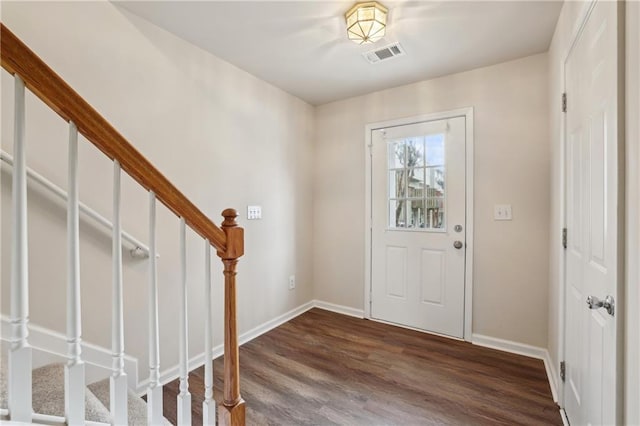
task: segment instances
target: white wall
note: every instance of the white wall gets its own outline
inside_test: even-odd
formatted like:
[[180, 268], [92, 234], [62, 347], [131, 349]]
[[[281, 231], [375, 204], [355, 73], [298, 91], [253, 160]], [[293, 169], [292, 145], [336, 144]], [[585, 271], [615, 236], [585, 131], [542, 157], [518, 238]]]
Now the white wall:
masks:
[[[246, 204], [262, 204], [264, 220], [242, 223], [246, 230], [247, 253], [240, 263], [239, 287], [240, 331], [245, 331], [314, 298], [363, 309], [364, 127], [367, 123], [469, 106], [475, 106], [476, 257], [475, 261], [474, 332], [549, 348], [556, 370], [560, 357], [560, 231], [562, 227], [561, 124], [559, 97], [562, 90], [563, 60], [585, 2], [565, 2], [548, 56], [542, 55], [379, 92], [318, 107], [316, 113], [311, 106], [106, 2], [80, 3], [2, 3], [3, 22], [24, 40], [125, 135], [128, 139], [218, 224], [220, 210], [233, 205], [243, 213]], [[64, 332], [65, 236], [64, 210], [40, 191], [30, 191], [31, 321]], [[109, 237], [85, 223], [82, 227], [83, 314], [85, 339], [109, 347], [110, 248]], [[640, 223], [636, 224], [640, 183], [636, 168], [629, 168], [628, 194], [637, 198], [629, 203], [629, 246], [628, 271], [627, 378], [627, 423], [640, 424], [639, 314], [632, 301], [640, 305], [638, 282]], [[31, 96], [28, 103], [29, 165], [64, 188], [66, 172], [66, 125]], [[126, 259], [126, 351], [141, 359], [141, 378], [146, 377], [146, 262]], [[178, 288], [177, 220], [161, 207], [159, 221], [161, 307], [165, 312], [174, 309]], [[81, 147], [81, 199], [109, 217], [110, 164], [86, 142]], [[637, 143], [639, 118], [638, 49], [639, 3], [629, 2], [627, 49], [629, 53], [628, 93], [629, 157], [640, 159]], [[202, 351], [202, 330], [196, 326], [203, 308], [199, 293], [202, 274], [202, 248], [198, 237], [189, 235], [191, 354]], [[129, 179], [125, 179], [123, 212], [125, 229], [146, 242], [146, 195]], [[2, 313], [8, 313], [10, 213], [10, 179], [2, 172]], [[12, 151], [12, 80], [2, 72], [2, 150]], [[162, 369], [177, 362], [177, 322], [168, 314], [161, 322]], [[514, 222], [494, 222], [491, 217], [494, 203], [513, 203]], [[222, 297], [220, 268], [214, 257], [217, 308]], [[286, 290], [288, 274], [297, 274], [297, 290]], [[318, 127], [314, 152], [314, 121]]]
[[[363, 310], [364, 281], [365, 139], [364, 129], [367, 123], [473, 106], [475, 129], [475, 221], [474, 296], [473, 332], [545, 348], [547, 343], [548, 235], [549, 223], [549, 167], [547, 55], [541, 54], [510, 62], [382, 91], [317, 107], [314, 191], [314, 254], [313, 275], [315, 298]], [[493, 205], [512, 203], [514, 220], [510, 222], [493, 221]]]
[[[239, 263], [239, 332], [246, 331], [312, 299], [311, 277], [312, 161], [314, 107], [107, 2], [44, 3], [2, 2], [2, 21], [95, 107], [210, 218], [220, 224], [220, 211], [229, 206], [241, 211], [241, 224], [246, 228], [246, 254]], [[65, 211], [40, 191], [29, 191], [31, 322], [59, 331], [65, 332]], [[85, 339], [101, 346], [110, 347], [110, 237], [86, 223], [81, 226], [83, 328]], [[159, 280], [161, 315], [161, 370], [177, 364], [178, 241], [179, 221], [163, 207], [158, 208]], [[27, 106], [28, 165], [64, 188], [66, 184], [66, 124], [30, 95]], [[125, 328], [127, 353], [139, 358], [141, 379], [147, 378], [147, 262], [125, 258]], [[111, 164], [83, 139], [80, 152], [81, 200], [110, 218]], [[191, 356], [203, 351], [202, 311], [203, 242], [191, 232], [188, 239], [190, 348]], [[127, 177], [123, 184], [123, 228], [147, 242], [147, 196]], [[12, 79], [2, 71], [2, 149], [11, 152], [13, 127], [12, 100]], [[10, 239], [10, 179], [3, 171], [2, 188], [2, 243], [6, 249]], [[222, 276], [220, 264], [214, 254], [214, 283], [217, 313], [216, 344], [221, 338]], [[5, 249], [2, 259], [2, 313], [8, 313], [9, 258]], [[246, 221], [246, 205], [263, 205], [263, 221]], [[297, 290], [288, 291], [288, 275], [297, 274]]]

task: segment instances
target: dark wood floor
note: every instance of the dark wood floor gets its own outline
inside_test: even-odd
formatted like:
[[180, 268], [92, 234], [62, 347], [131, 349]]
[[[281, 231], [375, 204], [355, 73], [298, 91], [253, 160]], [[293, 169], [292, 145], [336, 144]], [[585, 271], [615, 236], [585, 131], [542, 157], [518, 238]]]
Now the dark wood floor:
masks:
[[[241, 391], [247, 405], [247, 424], [294, 425], [430, 425], [434, 424], [469, 425], [562, 425], [559, 410], [553, 402], [542, 361], [475, 346], [471, 344], [314, 309], [242, 346], [240, 351]], [[194, 424], [201, 423], [204, 371], [202, 367], [190, 374]], [[165, 386], [164, 395], [165, 416], [175, 424], [178, 380]], [[215, 399], [220, 400], [223, 361], [219, 359], [214, 362], [215, 380]]]

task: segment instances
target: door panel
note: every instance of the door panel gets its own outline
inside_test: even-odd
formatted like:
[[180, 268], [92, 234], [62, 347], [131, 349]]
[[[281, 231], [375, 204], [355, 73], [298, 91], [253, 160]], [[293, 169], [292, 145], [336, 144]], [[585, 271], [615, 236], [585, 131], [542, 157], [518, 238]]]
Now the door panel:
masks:
[[[465, 143], [466, 121], [464, 116], [372, 131], [372, 253], [371, 314], [373, 318], [462, 338], [464, 325], [465, 211]], [[460, 241], [461, 247], [455, 249], [453, 241]], [[454, 231], [455, 225], [460, 225], [460, 231]]]
[[446, 276], [445, 272], [446, 258], [446, 252], [439, 250], [423, 249], [421, 261], [421, 301], [424, 303], [430, 303], [440, 305], [444, 305], [443, 296], [446, 284], [445, 280]]
[[386, 278], [385, 282], [387, 291], [386, 296], [394, 297], [402, 299], [406, 299], [407, 295], [407, 247], [402, 247], [386, 246]]
[[607, 295], [618, 299], [618, 276], [620, 266], [618, 248], [619, 225], [618, 220], [621, 201], [618, 197], [620, 160], [618, 126], [618, 3], [601, 1], [595, 3], [566, 62], [565, 74], [568, 102], [566, 121], [567, 218], [568, 246], [566, 251], [565, 352], [567, 383], [564, 394], [564, 408], [572, 425], [618, 424], [617, 393], [617, 331], [615, 311], [611, 314], [595, 305], [590, 309], [586, 300], [591, 295], [603, 301]]

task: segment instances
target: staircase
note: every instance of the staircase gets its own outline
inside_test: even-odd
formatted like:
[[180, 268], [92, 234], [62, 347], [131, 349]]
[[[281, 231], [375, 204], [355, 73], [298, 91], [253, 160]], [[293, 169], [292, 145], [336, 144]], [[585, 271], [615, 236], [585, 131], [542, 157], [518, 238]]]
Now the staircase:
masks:
[[[64, 418], [65, 414], [64, 371], [64, 363], [55, 363], [34, 369], [32, 373], [32, 387], [33, 409], [42, 420], [50, 420], [56, 418]], [[110, 402], [110, 386], [109, 379], [104, 379], [88, 385], [85, 389], [85, 418], [86, 422], [105, 424], [116, 424], [109, 410]], [[136, 396], [132, 390], [127, 390], [128, 424], [138, 426], [147, 425], [147, 405], [144, 400]], [[8, 409], [6, 368], [4, 364], [0, 370], [0, 408]], [[163, 425], [171, 425], [169, 421], [165, 419]]]
[[[167, 422], [163, 415], [163, 395], [160, 377], [159, 319], [162, 314], [158, 307], [156, 232], [156, 208], [160, 202], [180, 220], [180, 294], [177, 311], [164, 313], [178, 318], [179, 332], [176, 342], [179, 348], [180, 392], [177, 398], [177, 418], [180, 425], [191, 425], [191, 396], [189, 392], [186, 257], [186, 228], [190, 228], [201, 237], [205, 256], [203, 292], [206, 314], [198, 326], [204, 328], [205, 362], [205, 399], [202, 405], [204, 425], [245, 425], [245, 403], [240, 394], [238, 341], [236, 321], [236, 275], [238, 260], [244, 253], [244, 230], [237, 225], [235, 209], [227, 209], [222, 212], [224, 220], [219, 228], [187, 198], [90, 105], [4, 25], [0, 23], [0, 56], [2, 68], [13, 76], [15, 89], [12, 185], [11, 289], [9, 294], [11, 331], [7, 367], [2, 369], [0, 419], [24, 423], [81, 425], [86, 424], [140, 424], [161, 425]], [[25, 128], [25, 94], [26, 88], [69, 124], [68, 151], [67, 214], [67, 287], [66, 320], [67, 362], [33, 369], [33, 349], [29, 341], [29, 300], [40, 295], [29, 293], [29, 275], [27, 205], [27, 179], [40, 176], [27, 168]], [[112, 230], [112, 299], [111, 338], [112, 367], [109, 379], [87, 385], [82, 350], [82, 308], [81, 304], [79, 216], [88, 209], [80, 202], [78, 192], [78, 144], [80, 134], [113, 162], [113, 221], [99, 220]], [[127, 378], [124, 368], [125, 346], [124, 334], [123, 265], [122, 255], [123, 239], [132, 240], [121, 229], [120, 205], [121, 191], [120, 179], [124, 172], [147, 191], [149, 232], [148, 255], [148, 338], [149, 374], [146, 403], [127, 388]], [[224, 374], [223, 397], [217, 409], [213, 398], [211, 280], [211, 246], [224, 264]]]

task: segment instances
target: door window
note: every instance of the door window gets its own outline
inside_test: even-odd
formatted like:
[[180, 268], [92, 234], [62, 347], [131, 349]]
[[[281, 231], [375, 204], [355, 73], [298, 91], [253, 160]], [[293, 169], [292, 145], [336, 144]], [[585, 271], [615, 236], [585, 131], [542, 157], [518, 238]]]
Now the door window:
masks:
[[401, 228], [428, 231], [445, 231], [445, 206], [446, 202], [445, 189], [445, 134], [436, 134], [389, 141], [387, 142], [388, 164], [388, 195], [389, 217], [388, 224], [389, 228]]

